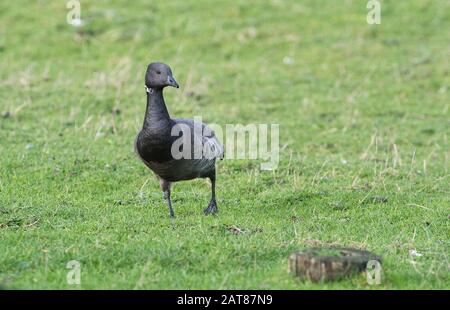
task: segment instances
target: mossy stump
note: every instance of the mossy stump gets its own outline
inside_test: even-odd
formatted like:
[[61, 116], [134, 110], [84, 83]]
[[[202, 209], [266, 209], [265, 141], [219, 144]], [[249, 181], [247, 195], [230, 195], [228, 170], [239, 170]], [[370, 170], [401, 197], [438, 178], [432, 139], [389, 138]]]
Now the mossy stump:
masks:
[[288, 268], [289, 272], [303, 280], [308, 280], [314, 282], [318, 282], [338, 280], [351, 275], [361, 272], [365, 270], [369, 261], [376, 260], [381, 263], [381, 257], [367, 251], [356, 249], [331, 247], [333, 248], [313, 248], [293, 253], [289, 256]]

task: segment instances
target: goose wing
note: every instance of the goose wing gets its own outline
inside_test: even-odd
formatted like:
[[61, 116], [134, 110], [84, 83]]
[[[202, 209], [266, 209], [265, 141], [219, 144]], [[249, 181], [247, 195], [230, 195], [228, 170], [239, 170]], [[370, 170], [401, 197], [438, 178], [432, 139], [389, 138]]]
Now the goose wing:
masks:
[[[191, 132], [191, 142], [193, 150], [197, 149], [201, 153], [203, 158], [212, 160], [217, 158], [222, 159], [224, 155], [224, 149], [222, 145], [216, 136], [214, 131], [204, 123], [196, 122], [190, 119], [174, 119], [176, 124], [182, 124], [186, 125], [190, 128]], [[201, 127], [201, 131], [199, 130]], [[200, 150], [197, 148], [201, 148]]]

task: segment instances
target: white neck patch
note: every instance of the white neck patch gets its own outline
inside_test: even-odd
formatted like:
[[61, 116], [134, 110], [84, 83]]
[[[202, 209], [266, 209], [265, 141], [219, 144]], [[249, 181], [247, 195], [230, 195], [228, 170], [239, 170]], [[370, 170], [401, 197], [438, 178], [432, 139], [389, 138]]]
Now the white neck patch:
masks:
[[153, 92], [153, 89], [151, 88], [149, 88], [145, 85], [144, 84], [146, 92], [150, 94], [154, 93]]

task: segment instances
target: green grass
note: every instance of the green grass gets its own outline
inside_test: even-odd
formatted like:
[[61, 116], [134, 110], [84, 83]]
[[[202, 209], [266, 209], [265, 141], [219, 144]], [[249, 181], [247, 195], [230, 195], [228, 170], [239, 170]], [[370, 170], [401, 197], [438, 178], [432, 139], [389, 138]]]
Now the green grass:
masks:
[[[366, 23], [366, 1], [205, 1], [82, 1], [83, 28], [67, 25], [65, 1], [16, 1], [0, 2], [0, 192], [0, 286], [8, 288], [69, 289], [150, 289], [161, 288], [184, 289], [356, 289], [449, 289], [450, 220], [449, 177], [450, 10], [449, 1], [382, 1], [382, 25], [370, 26]], [[223, 161], [218, 164], [218, 217], [206, 217], [201, 213], [209, 200], [210, 188], [205, 180], [177, 183], [172, 190], [176, 217], [172, 224], [156, 180], [133, 153], [133, 141], [141, 126], [145, 109], [144, 72], [148, 63], [159, 59], [169, 64], [182, 88], [166, 90], [166, 102], [173, 117], [201, 115], [206, 123], [280, 123], [281, 160], [277, 171], [260, 172], [257, 160]], [[383, 280], [380, 286], [368, 286], [363, 275], [334, 283], [318, 284], [300, 282], [286, 273], [289, 253], [307, 247], [329, 245], [354, 246], [383, 255]], [[80, 287], [66, 284], [66, 263], [78, 259], [82, 267]], [[230, 229], [233, 225], [244, 231], [237, 235]], [[423, 254], [419, 257], [410, 256], [411, 249]], [[291, 57], [292, 64], [282, 63], [285, 57]]]

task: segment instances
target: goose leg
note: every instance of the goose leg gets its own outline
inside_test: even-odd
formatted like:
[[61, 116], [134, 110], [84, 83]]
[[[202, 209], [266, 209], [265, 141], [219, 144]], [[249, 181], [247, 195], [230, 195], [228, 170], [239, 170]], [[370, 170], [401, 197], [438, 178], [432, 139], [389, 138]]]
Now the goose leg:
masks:
[[205, 215], [212, 214], [216, 214], [218, 211], [215, 194], [215, 181], [216, 183], [215, 173], [210, 177], [211, 183], [211, 199], [209, 204], [207, 208], [205, 209], [204, 210]]
[[170, 194], [170, 187], [171, 183], [165, 180], [161, 179], [160, 180], [160, 185], [161, 189], [163, 192], [163, 196], [164, 198], [167, 202], [169, 209], [169, 214], [171, 218], [174, 218], [174, 212], [172, 206]]

